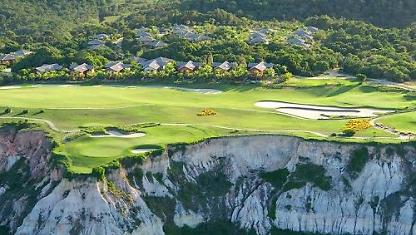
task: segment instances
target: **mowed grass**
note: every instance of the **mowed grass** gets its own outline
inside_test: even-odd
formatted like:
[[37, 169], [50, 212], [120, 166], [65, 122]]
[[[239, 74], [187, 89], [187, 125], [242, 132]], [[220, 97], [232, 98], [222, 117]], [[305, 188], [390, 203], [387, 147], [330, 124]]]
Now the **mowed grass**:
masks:
[[[60, 151], [70, 157], [73, 171], [85, 173], [96, 167], [121, 157], [130, 155], [133, 148], [149, 144], [163, 147], [167, 144], [182, 142], [192, 142], [210, 137], [248, 133], [281, 133], [297, 135], [306, 137], [328, 135], [341, 131], [347, 120], [310, 120], [287, 116], [268, 109], [257, 108], [254, 104], [259, 101], [270, 100], [307, 104], [346, 107], [368, 107], [393, 110], [416, 106], [416, 101], [405, 100], [405, 92], [391, 91], [383, 91], [378, 88], [347, 80], [305, 80], [299, 79], [293, 81], [285, 87], [277, 89], [271, 89], [247, 85], [242, 86], [220, 85], [207, 85], [199, 88], [213, 88], [223, 91], [218, 94], [204, 94], [159, 86], [71, 86], [49, 85], [34, 87], [27, 86], [16, 89], [0, 89], [1, 107], [12, 107], [13, 113], [0, 117], [25, 118], [48, 120], [54, 123], [62, 132], [76, 130], [87, 126], [127, 126], [140, 123], [159, 123], [163, 125], [144, 129], [145, 137], [129, 139], [115, 138], [93, 138], [86, 136], [61, 144]], [[380, 138], [392, 138], [390, 134], [372, 128], [356, 134], [360, 137]], [[196, 115], [204, 108], [212, 108], [218, 113], [214, 116], [202, 117]], [[406, 120], [412, 120], [412, 115], [390, 120], [393, 126], [399, 126]], [[17, 114], [25, 109], [29, 110], [27, 114]]]
[[167, 144], [186, 143], [202, 140], [206, 138], [229, 135], [231, 131], [223, 129], [210, 127], [206, 128], [201, 128], [189, 126], [156, 126], [143, 129], [147, 136], [136, 138], [127, 139], [119, 138], [95, 138], [88, 136], [84, 136], [61, 146], [60, 151], [71, 156], [72, 170], [78, 173], [86, 173], [90, 172], [92, 168], [105, 164], [119, 158], [133, 155], [132, 150], [139, 148], [147, 149], [152, 145], [151, 149], [156, 147], [161, 148], [165, 147]]
[[399, 114], [391, 115], [381, 118], [377, 121], [391, 127], [393, 127], [399, 131], [402, 132], [409, 133], [407, 132], [416, 133], [416, 112], [410, 112], [408, 113], [403, 113]]

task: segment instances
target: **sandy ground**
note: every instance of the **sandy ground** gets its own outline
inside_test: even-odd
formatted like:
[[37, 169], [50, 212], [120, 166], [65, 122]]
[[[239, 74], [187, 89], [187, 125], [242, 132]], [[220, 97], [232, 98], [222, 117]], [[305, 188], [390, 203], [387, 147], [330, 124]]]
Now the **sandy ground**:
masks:
[[319, 106], [309, 105], [295, 104], [282, 102], [268, 101], [258, 102], [255, 105], [262, 108], [275, 109], [279, 112], [291, 115], [309, 119], [328, 119], [335, 116], [356, 117], [376, 117], [380, 114], [391, 112], [392, 111], [364, 108], [342, 108], [326, 106]]
[[166, 86], [168, 87], [163, 87], [169, 89], [174, 89], [183, 91], [199, 93], [204, 94], [218, 94], [222, 93], [222, 91], [213, 89], [194, 89], [188, 88], [176, 87], [172, 87]]
[[131, 153], [138, 154], [145, 153], [154, 151], [157, 149], [134, 149], [130, 151], [133, 152]]
[[120, 132], [116, 130], [107, 130], [104, 135], [91, 135], [91, 137], [96, 138], [104, 138], [108, 137], [123, 138], [136, 138], [143, 137], [147, 134], [143, 133], [137, 133], [125, 134]]
[[5, 90], [14, 89], [18, 89], [22, 87], [20, 86], [0, 86], [0, 90]]

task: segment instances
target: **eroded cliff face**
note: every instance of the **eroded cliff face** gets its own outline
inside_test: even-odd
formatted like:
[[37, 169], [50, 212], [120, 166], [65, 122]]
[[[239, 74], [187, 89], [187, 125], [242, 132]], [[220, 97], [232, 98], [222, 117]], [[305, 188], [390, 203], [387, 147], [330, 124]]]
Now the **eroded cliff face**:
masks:
[[53, 188], [61, 178], [58, 169], [52, 170], [49, 162], [51, 155], [52, 144], [42, 131], [18, 131], [16, 127], [10, 127], [0, 128], [0, 233], [5, 233], [10, 230], [13, 231], [21, 224], [24, 218], [31, 210], [38, 200], [51, 192]]
[[[92, 177], [72, 180], [62, 179], [56, 187], [43, 186], [52, 190], [44, 190], [36, 198], [36, 203], [17, 226], [10, 227], [17, 234], [179, 234], [184, 231], [198, 231], [205, 224], [226, 222], [234, 225], [236, 229], [263, 234], [275, 233], [276, 228], [324, 234], [390, 234], [401, 235], [416, 234], [415, 192], [416, 151], [414, 146], [410, 144], [392, 146], [347, 144], [302, 140], [298, 138], [281, 136], [253, 136], [214, 139], [193, 145], [171, 147], [161, 155], [147, 159], [142, 162], [130, 159], [123, 160], [120, 169], [107, 169], [105, 180], [99, 181]], [[14, 158], [15, 154], [7, 154], [3, 149], [1, 169], [11, 169], [3, 158]], [[50, 173], [42, 176], [47, 179], [45, 185], [51, 184]], [[28, 160], [36, 155], [33, 150], [24, 157]], [[1, 219], [2, 224], [10, 224], [3, 213]]]

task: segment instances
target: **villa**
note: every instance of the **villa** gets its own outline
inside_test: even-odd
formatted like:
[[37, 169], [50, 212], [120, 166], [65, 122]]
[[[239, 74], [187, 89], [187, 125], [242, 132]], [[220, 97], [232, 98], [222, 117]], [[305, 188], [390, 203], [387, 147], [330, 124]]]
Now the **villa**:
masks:
[[106, 47], [104, 42], [100, 40], [95, 39], [93, 40], [92, 40], [87, 43], [89, 47], [88, 48], [92, 50], [96, 50], [102, 47]]
[[35, 68], [35, 72], [38, 73], [43, 73], [55, 71], [61, 70], [63, 67], [60, 65], [56, 63], [52, 64], [43, 64], [42, 66], [38, 67]]
[[96, 39], [101, 40], [107, 40], [109, 37], [109, 35], [102, 33], [101, 34], [97, 34], [95, 37]]
[[16, 56], [13, 54], [4, 54], [6, 55], [2, 55], [1, 54], [0, 59], [1, 64], [6, 65], [8, 65], [12, 63], [16, 60]]
[[13, 54], [17, 57], [22, 58], [32, 54], [34, 53], [32, 51], [24, 50], [19, 50], [13, 53], [11, 54]]
[[88, 72], [90, 72], [94, 71], [93, 66], [89, 65], [85, 63], [84, 63], [80, 65], [76, 64], [72, 64], [70, 67], [70, 70], [75, 73], [84, 74]]
[[187, 61], [189, 62], [176, 62], [178, 63], [177, 68], [178, 72], [185, 73], [189, 73], [194, 71], [200, 67], [200, 63], [198, 63], [191, 61]]
[[252, 32], [249, 37], [248, 43], [251, 45], [264, 44], [268, 44], [269, 42], [265, 33], [261, 32]]
[[173, 60], [165, 57], [160, 57], [153, 59], [149, 60], [139, 57], [134, 58], [134, 60], [142, 66], [145, 71], [157, 71], [161, 70], [165, 68], [167, 64], [174, 62]]
[[237, 67], [237, 63], [233, 62], [234, 63], [231, 63], [227, 61], [226, 61], [222, 63], [215, 62], [213, 63], [213, 67], [214, 69], [219, 71], [223, 71], [225, 72], [230, 70], [236, 67]]
[[312, 33], [303, 29], [299, 29], [294, 32], [294, 35], [299, 37], [305, 40], [312, 40], [315, 38], [312, 35]]
[[121, 62], [117, 61], [113, 61], [111, 62], [110, 62], [105, 66], [108, 71], [114, 73], [118, 73], [122, 71], [130, 68], [130, 66]]
[[288, 38], [287, 42], [291, 45], [296, 46], [304, 47], [306, 48], [311, 46], [305, 42], [307, 41], [305, 41], [305, 40], [298, 37], [293, 36], [289, 38]]
[[249, 71], [250, 75], [255, 76], [263, 75], [264, 71], [269, 68], [273, 68], [274, 66], [275, 65], [271, 63], [267, 63], [263, 61], [259, 63], [249, 63], [248, 66]]

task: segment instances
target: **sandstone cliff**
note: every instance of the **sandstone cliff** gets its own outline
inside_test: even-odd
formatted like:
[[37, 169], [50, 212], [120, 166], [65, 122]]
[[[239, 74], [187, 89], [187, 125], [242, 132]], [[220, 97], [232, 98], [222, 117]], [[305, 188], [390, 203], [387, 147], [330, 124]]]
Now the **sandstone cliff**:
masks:
[[[208, 140], [198, 144], [172, 146], [161, 155], [152, 157], [142, 161], [131, 159], [122, 160], [120, 169], [107, 169], [104, 181], [91, 177], [80, 177], [70, 180], [61, 178], [55, 169], [46, 164], [50, 154], [50, 143], [41, 133], [35, 132], [2, 133], [0, 137], [0, 200], [9, 206], [1, 205], [0, 221], [2, 226], [17, 234], [180, 234], [207, 228], [209, 224], [234, 226], [234, 230], [263, 234], [278, 233], [278, 229], [326, 234], [388, 234], [401, 235], [416, 234], [415, 192], [416, 150], [412, 144], [394, 145], [371, 145], [347, 144], [305, 140], [293, 137], [270, 136], [235, 137]], [[21, 190], [31, 190], [31, 197], [14, 190], [10, 177], [16, 169], [25, 179]]]

